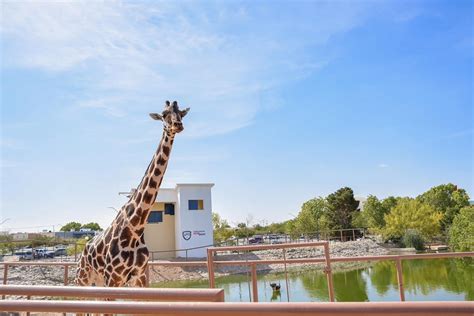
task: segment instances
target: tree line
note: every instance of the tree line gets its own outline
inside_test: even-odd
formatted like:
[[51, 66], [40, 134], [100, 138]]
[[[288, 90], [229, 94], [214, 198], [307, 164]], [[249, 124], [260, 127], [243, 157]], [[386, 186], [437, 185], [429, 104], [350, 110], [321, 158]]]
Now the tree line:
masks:
[[245, 223], [239, 223], [235, 228], [231, 228], [229, 224], [217, 214], [213, 215], [215, 242], [226, 240], [233, 236], [240, 238], [262, 233], [286, 233], [293, 237], [336, 230], [356, 228], [365, 228], [372, 234], [381, 236], [385, 241], [391, 241], [407, 247], [424, 248], [424, 243], [432, 241], [436, 238], [447, 241], [453, 250], [460, 251], [474, 251], [474, 206], [470, 205], [467, 191], [453, 184], [449, 183], [433, 187], [415, 198], [390, 196], [381, 200], [374, 195], [369, 196], [363, 205], [354, 197], [353, 190], [348, 187], [344, 187], [325, 197], [316, 197], [303, 203], [298, 214], [294, 219], [279, 223], [273, 223], [269, 225], [249, 225], [249, 220]]
[[95, 222], [91, 222], [86, 224], [80, 224], [82, 223], [72, 221], [64, 225], [60, 228], [60, 231], [68, 232], [71, 231], [78, 231], [81, 229], [89, 229], [95, 231], [102, 231], [102, 229], [99, 224]]

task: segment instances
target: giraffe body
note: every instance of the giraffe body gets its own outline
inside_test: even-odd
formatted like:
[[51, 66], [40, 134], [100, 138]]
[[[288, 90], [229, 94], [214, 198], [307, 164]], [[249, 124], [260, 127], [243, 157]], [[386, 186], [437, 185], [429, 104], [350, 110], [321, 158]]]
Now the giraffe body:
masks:
[[164, 131], [160, 144], [151, 161], [140, 184], [127, 203], [121, 208], [113, 222], [107, 229], [87, 243], [80, 258], [75, 281], [77, 285], [86, 286], [90, 285], [114, 287], [129, 285], [139, 287], [147, 286], [147, 281], [145, 273], [149, 257], [149, 252], [144, 241], [144, 227], [153, 204], [155, 200], [165, 172], [169, 158], [175, 135], [183, 130], [181, 119], [189, 110], [180, 111], [175, 100], [171, 106], [167, 100], [165, 108], [162, 114], [150, 114], [152, 118], [164, 121]]

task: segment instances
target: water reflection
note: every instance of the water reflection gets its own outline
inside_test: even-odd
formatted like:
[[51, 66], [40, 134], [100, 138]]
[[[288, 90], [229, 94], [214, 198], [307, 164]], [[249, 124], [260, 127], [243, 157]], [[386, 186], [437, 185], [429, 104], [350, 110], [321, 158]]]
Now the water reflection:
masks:
[[[409, 260], [403, 261], [403, 274], [406, 300], [432, 300], [436, 301], [449, 300], [474, 300], [474, 262], [471, 257], [464, 259], [453, 259]], [[399, 297], [395, 261], [380, 261], [367, 268], [337, 272], [333, 273], [335, 297], [337, 301], [343, 302], [358, 301], [398, 301]], [[258, 288], [260, 301], [286, 301], [288, 295], [291, 301], [329, 301], [326, 275], [319, 270], [313, 270], [289, 274], [289, 292], [286, 286], [285, 274], [259, 274]], [[227, 301], [250, 301], [251, 291], [250, 279], [248, 275], [235, 275], [216, 279], [217, 286], [224, 289]], [[207, 287], [207, 281], [186, 281], [157, 285], [163, 287]], [[281, 291], [274, 292], [270, 286], [271, 282], [282, 283]]]

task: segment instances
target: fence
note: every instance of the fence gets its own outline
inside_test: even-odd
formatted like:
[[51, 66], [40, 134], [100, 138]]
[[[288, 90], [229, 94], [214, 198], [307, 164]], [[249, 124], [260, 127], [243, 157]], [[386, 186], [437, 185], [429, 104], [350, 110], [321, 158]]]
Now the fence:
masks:
[[171, 302], [180, 301], [215, 302], [224, 302], [224, 289], [170, 289], [148, 288], [130, 288], [122, 287], [118, 288], [96, 287], [77, 287], [55, 286], [34, 286], [12, 285], [4, 285], [0, 287], [0, 295], [4, 296], [8, 295], [25, 296], [29, 298], [33, 296], [62, 297], [92, 298], [107, 299], [134, 300], [146, 300]]
[[[327, 275], [328, 281], [328, 287], [330, 302], [334, 301], [334, 291], [332, 283], [331, 263], [342, 262], [367, 261], [381, 261], [388, 260], [395, 261], [397, 272], [397, 277], [400, 301], [405, 301], [404, 284], [403, 279], [402, 260], [424, 259], [437, 258], [451, 258], [474, 257], [474, 252], [446, 253], [419, 254], [405, 255], [392, 255], [374, 256], [352, 257], [346, 257], [328, 258], [329, 251], [326, 247], [328, 247], [327, 242], [321, 242], [317, 243], [296, 244], [276, 245], [263, 245], [231, 247], [208, 248], [208, 269], [210, 288], [214, 287], [215, 283], [214, 269], [214, 265], [247, 265], [251, 271], [252, 293], [253, 302], [258, 302], [258, 295], [256, 266], [268, 264], [291, 264], [314, 263], [327, 263], [324, 271]], [[311, 245], [321, 246], [326, 244], [325, 248], [326, 258], [309, 258], [269, 260], [253, 260], [213, 261], [213, 254], [217, 251], [221, 251], [233, 249], [236, 250], [259, 250], [277, 248], [286, 248], [303, 247]]]
[[413, 316], [472, 316], [474, 312], [474, 302], [401, 302], [347, 303], [263, 303], [256, 304], [250, 303], [236, 303], [176, 302], [172, 303], [164, 302], [120, 302], [114, 301], [110, 302], [90, 301], [0, 301], [0, 310], [7, 312], [33, 312], [102, 313], [131, 314], [141, 314], [185, 316], [293, 316], [309, 315], [328, 316]]
[[[474, 257], [474, 252], [446, 253], [400, 255], [366, 256], [362, 257], [343, 257], [329, 258], [329, 246], [328, 242], [318, 242], [314, 243], [302, 243], [290, 244], [268, 245], [261, 245], [226, 247], [212, 247], [208, 249], [208, 261], [164, 262], [150, 261], [147, 268], [148, 275], [150, 267], [157, 266], [207, 266], [210, 286], [212, 289], [215, 285], [214, 265], [236, 265], [247, 266], [251, 272], [252, 292], [252, 297], [254, 302], [258, 302], [257, 273], [257, 265], [280, 264], [324, 263], [327, 264], [324, 271], [327, 275], [328, 281], [328, 288], [330, 295], [330, 301], [334, 300], [334, 291], [332, 283], [331, 264], [339, 262], [372, 261], [394, 261], [396, 265], [398, 286], [400, 301], [405, 301], [402, 262], [403, 260], [444, 258]], [[310, 247], [313, 246], [322, 246], [325, 250], [325, 258], [314, 258], [284, 259], [258, 260], [244, 260], [222, 261], [215, 261], [213, 253], [223, 251], [244, 251], [270, 249], [284, 249], [300, 247]], [[68, 275], [69, 267], [77, 264], [73, 262], [4, 262], [0, 264], [4, 265], [3, 284], [6, 285], [8, 278], [8, 267], [16, 265], [64, 266], [64, 285], [68, 285]]]
[[[279, 249], [283, 249], [283, 258], [284, 256], [283, 264], [285, 264], [285, 272], [286, 270], [286, 264], [289, 260], [286, 260], [286, 249], [290, 248], [307, 247], [317, 246], [324, 247], [324, 252], [325, 258], [323, 259], [326, 264], [324, 271], [326, 273], [329, 293], [329, 298], [332, 303], [334, 300], [334, 293], [331, 266], [331, 261], [329, 255], [329, 242], [325, 241], [326, 242], [316, 242], [292, 244], [268, 245], [241, 246], [227, 247], [212, 247], [207, 249], [207, 260], [209, 283], [210, 288], [215, 288], [214, 259], [214, 253], [225, 251], [245, 251], [256, 250]], [[254, 260], [249, 263], [251, 269], [252, 281], [252, 296], [254, 302], [258, 302], [257, 271], [258, 261]], [[230, 261], [231, 264], [237, 261]], [[222, 262], [218, 262], [221, 264], [226, 264]], [[251, 261], [245, 261], [246, 263]], [[287, 286], [288, 288], [288, 281]]]
[[[261, 235], [263, 238], [261, 244], [275, 244], [298, 243], [304, 243], [316, 241], [354, 241], [358, 238], [365, 238], [366, 234], [366, 228], [351, 228], [347, 229], [330, 230], [311, 232], [302, 234], [300, 238], [293, 238], [286, 234], [274, 234], [270, 233]], [[153, 260], [161, 254], [165, 254], [170, 253], [169, 257], [172, 257], [184, 255], [183, 257], [188, 261], [188, 254], [191, 250], [213, 247], [222, 247], [239, 246], [252, 244], [251, 240], [254, 239], [250, 236], [245, 237], [228, 239], [222, 242], [196, 247], [180, 249], [174, 249], [155, 251], [150, 252], [151, 259]]]

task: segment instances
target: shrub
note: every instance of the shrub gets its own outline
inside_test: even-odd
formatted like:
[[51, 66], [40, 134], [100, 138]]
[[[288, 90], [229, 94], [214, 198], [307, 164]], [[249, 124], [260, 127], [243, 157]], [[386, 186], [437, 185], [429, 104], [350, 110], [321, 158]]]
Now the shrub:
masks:
[[404, 246], [405, 247], [414, 248], [417, 250], [424, 250], [425, 246], [424, 245], [424, 241], [421, 235], [417, 230], [413, 229], [408, 229], [403, 236], [401, 241]]
[[461, 209], [459, 213], [455, 217], [451, 226], [449, 230], [449, 243], [453, 250], [458, 251], [474, 251], [474, 206], [469, 206]]

